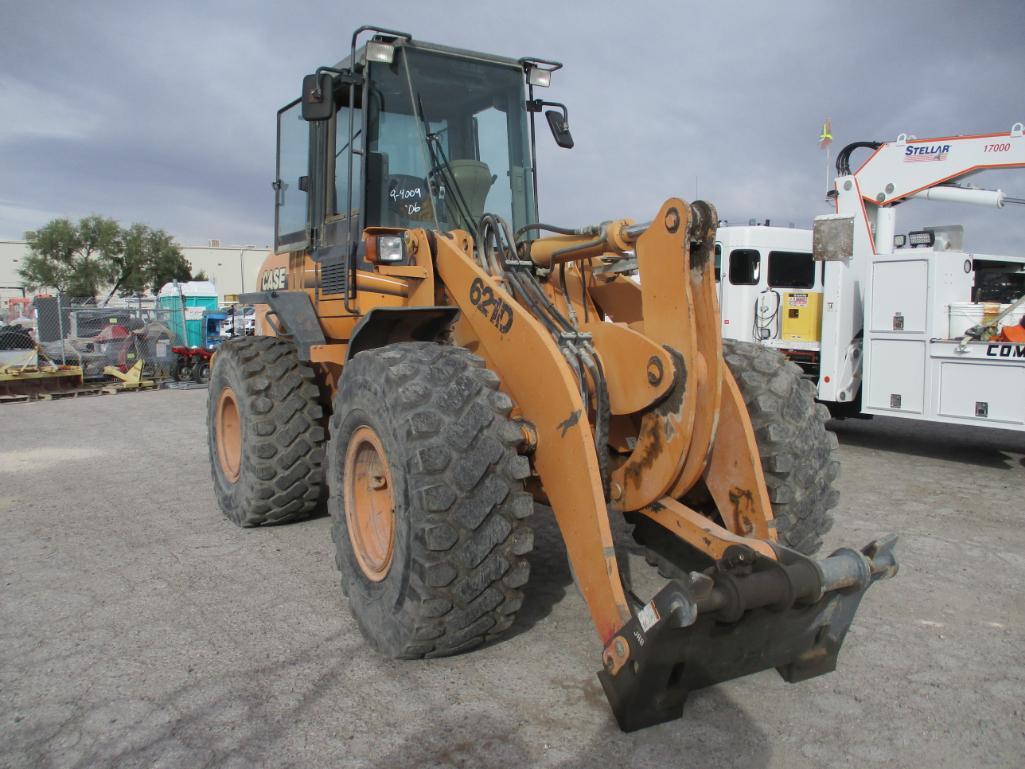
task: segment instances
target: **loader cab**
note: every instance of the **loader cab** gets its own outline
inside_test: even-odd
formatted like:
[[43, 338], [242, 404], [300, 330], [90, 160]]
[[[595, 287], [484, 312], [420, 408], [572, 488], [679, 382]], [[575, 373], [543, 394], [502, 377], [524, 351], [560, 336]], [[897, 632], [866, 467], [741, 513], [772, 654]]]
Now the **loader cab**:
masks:
[[386, 39], [383, 45], [377, 36], [331, 70], [328, 118], [304, 121], [302, 98], [285, 106], [278, 114], [276, 251], [309, 251], [314, 258], [352, 252], [366, 227], [419, 228], [443, 231], [462, 229], [473, 232], [483, 212], [497, 213], [517, 228], [536, 219], [525, 69], [520, 61], [400, 39]]

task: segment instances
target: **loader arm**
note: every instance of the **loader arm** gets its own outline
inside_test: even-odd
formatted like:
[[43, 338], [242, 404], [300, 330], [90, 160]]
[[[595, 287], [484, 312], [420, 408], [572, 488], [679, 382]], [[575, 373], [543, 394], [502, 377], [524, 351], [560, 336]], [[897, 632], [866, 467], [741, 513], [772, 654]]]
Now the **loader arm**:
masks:
[[[745, 402], [724, 361], [711, 257], [716, 217], [712, 206], [669, 199], [652, 222], [634, 227], [625, 220], [600, 227], [601, 234], [536, 240], [529, 252], [534, 263], [551, 270], [576, 260], [570, 283], [579, 290], [598, 255], [615, 258], [633, 244], [642, 281], [639, 291], [617, 292], [618, 312], [630, 321], [629, 333], [592, 333], [599, 321], [579, 325], [562, 269], [562, 291], [547, 288], [569, 323], [560, 330], [534, 316], [538, 305], [523, 306], [505, 284], [527, 297], [519, 278], [500, 270], [492, 274], [476, 261], [473, 241], [463, 231], [434, 239], [435, 266], [450, 300], [463, 311], [454, 329], [454, 341], [485, 358], [535, 432], [533, 463], [561, 530], [573, 572], [605, 649], [600, 680], [621, 727], [629, 731], [679, 716], [689, 690], [775, 666], [789, 682], [831, 671], [859, 601], [871, 583], [896, 573], [892, 539], [873, 543], [860, 552], [846, 549], [818, 562], [778, 543], [758, 448]], [[710, 560], [713, 569], [670, 581], [649, 603], [632, 611], [620, 576], [608, 517], [610, 509], [643, 517]], [[598, 453], [605, 450], [597, 411], [587, 405], [602, 383], [572, 369], [565, 348], [581, 341], [624, 383], [631, 380], [640, 428], [631, 451], [611, 468], [607, 502]], [[723, 523], [681, 501], [701, 479]], [[650, 390], [637, 393], [639, 380], [614, 369], [641, 359], [651, 362]], [[646, 353], [630, 357], [622, 348], [631, 341]], [[668, 363], [673, 367], [671, 385], [657, 371]], [[729, 643], [716, 641], [722, 626], [729, 626]], [[617, 410], [633, 401], [618, 391]], [[578, 290], [581, 310], [591, 299]], [[598, 284], [594, 298], [600, 303], [603, 292]], [[647, 354], [661, 347], [666, 356]]]
[[[631, 455], [611, 474], [611, 504], [616, 511], [639, 511], [675, 531], [694, 524], [680, 516], [676, 498], [688, 492], [702, 474], [731, 534], [775, 541], [771, 510], [749, 419], [735, 385], [722, 383], [729, 375], [723, 364], [711, 255], [716, 215], [710, 204], [688, 204], [676, 198], [666, 201], [635, 243], [639, 266], [649, 285], [640, 295], [644, 340], [657, 346], [674, 386], [656, 405], [643, 413], [640, 432]], [[563, 535], [570, 561], [602, 642], [607, 645], [630, 615], [617, 565], [594, 438], [578, 380], [549, 331], [473, 259], [470, 237], [460, 232], [436, 239], [435, 266], [452, 302], [463, 310], [456, 341], [481, 355], [497, 373], [525, 419], [538, 431], [534, 465]], [[593, 342], [607, 367], [614, 361], [622, 365], [621, 340], [598, 334]], [[722, 550], [697, 538], [693, 545], [715, 559]], [[748, 546], [772, 559], [775, 552], [760, 540], [749, 540]], [[722, 410], [725, 441], [716, 449], [714, 441]], [[462, 338], [459, 329], [472, 328], [469, 338]], [[663, 385], [654, 394], [666, 393]]]
[[593, 439], [577, 381], [549, 332], [496, 281], [474, 262], [469, 251], [473, 245], [465, 235], [457, 232], [450, 238], [436, 238], [436, 267], [452, 302], [462, 309], [461, 322], [470, 328], [475, 339], [458, 341], [486, 360], [490, 368], [499, 374], [504, 388], [538, 433], [533, 460], [564, 538], [570, 562], [598, 633], [604, 645], [631, 616], [620, 577]]

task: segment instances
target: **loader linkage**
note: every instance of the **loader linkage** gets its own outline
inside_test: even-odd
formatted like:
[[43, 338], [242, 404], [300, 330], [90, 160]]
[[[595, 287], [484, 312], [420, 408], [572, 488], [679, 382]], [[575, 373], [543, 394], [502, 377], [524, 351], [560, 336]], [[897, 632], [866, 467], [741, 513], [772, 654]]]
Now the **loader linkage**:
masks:
[[621, 729], [629, 732], [680, 717], [689, 692], [774, 667], [787, 682], [796, 683], [835, 670], [838, 653], [864, 593], [873, 582], [895, 576], [898, 567], [893, 550], [895, 536], [870, 543], [860, 552], [844, 548], [819, 562], [779, 545], [774, 545], [779, 560], [769, 559], [740, 544], [732, 547], [710, 573], [691, 573], [689, 580], [672, 580], [620, 630], [604, 654], [605, 669], [597, 673]]

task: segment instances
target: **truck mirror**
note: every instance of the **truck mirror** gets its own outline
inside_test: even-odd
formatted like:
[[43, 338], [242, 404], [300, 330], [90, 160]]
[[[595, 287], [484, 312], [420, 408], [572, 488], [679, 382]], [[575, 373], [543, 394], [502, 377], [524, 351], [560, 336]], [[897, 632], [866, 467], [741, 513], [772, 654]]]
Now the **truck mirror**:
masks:
[[545, 114], [554, 138], [559, 147], [566, 148], [572, 148], [574, 145], [574, 141], [569, 129], [567, 121], [563, 114], [554, 110], [547, 110]]
[[307, 121], [322, 121], [330, 119], [334, 112], [333, 89], [333, 82], [332, 77], [328, 72], [318, 74], [311, 74], [304, 77], [302, 91], [302, 118]]

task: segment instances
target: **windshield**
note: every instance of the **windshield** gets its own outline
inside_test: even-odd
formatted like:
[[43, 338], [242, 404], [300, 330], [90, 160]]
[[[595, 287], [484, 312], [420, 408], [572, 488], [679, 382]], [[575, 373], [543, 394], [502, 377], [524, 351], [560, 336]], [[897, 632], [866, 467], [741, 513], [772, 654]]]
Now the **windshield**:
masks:
[[474, 232], [483, 213], [495, 213], [519, 227], [535, 219], [530, 169], [528, 135], [523, 76], [516, 68], [475, 60], [451, 57], [404, 47], [398, 50], [393, 64], [371, 63], [368, 105], [367, 154], [368, 215], [372, 210], [378, 221], [366, 223], [400, 227], [435, 227], [444, 231], [459, 228]]

